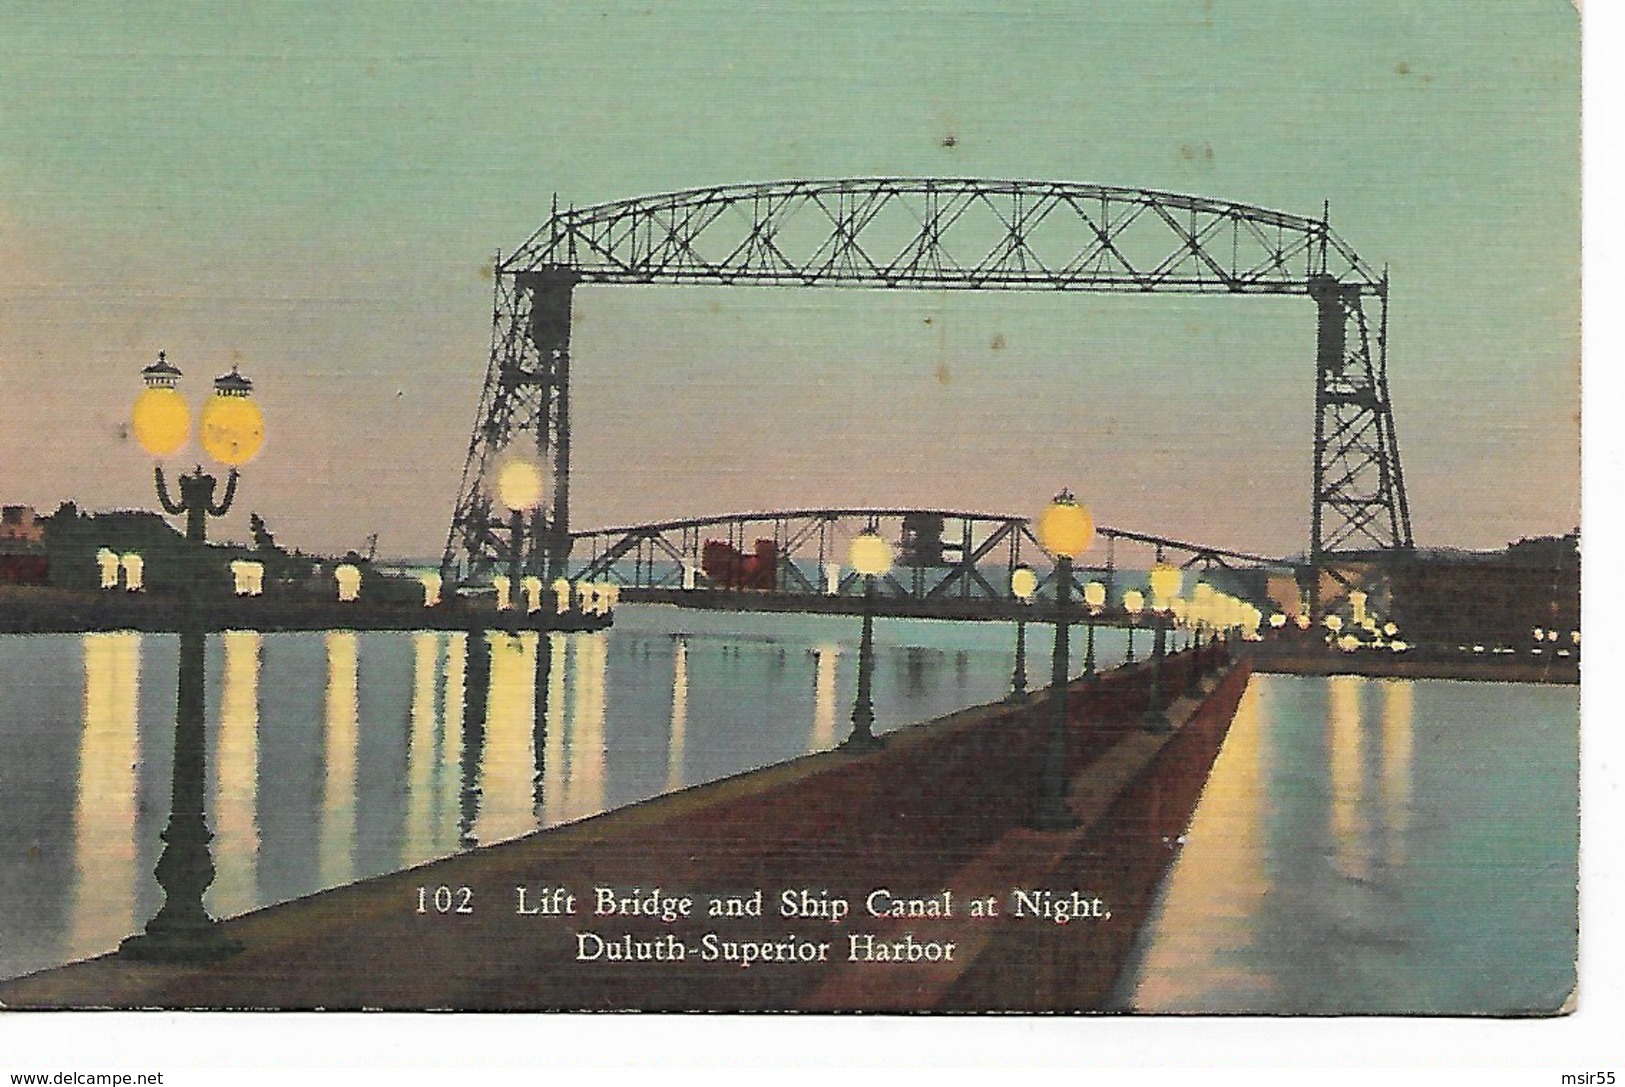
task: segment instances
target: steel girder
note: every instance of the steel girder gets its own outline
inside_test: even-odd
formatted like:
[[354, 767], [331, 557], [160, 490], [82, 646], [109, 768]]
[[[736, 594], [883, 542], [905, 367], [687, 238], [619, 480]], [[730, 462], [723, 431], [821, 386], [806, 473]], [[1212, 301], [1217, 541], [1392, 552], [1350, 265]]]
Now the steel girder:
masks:
[[[964, 179], [873, 178], [718, 186], [561, 210], [497, 267], [491, 358], [442, 565], [473, 570], [510, 560], [517, 546], [529, 568], [555, 576], [568, 562], [569, 317], [575, 283], [761, 285], [950, 290], [1070, 290], [1129, 293], [1308, 295], [1316, 300], [1320, 319], [1311, 556], [1315, 566], [1346, 550], [1410, 548], [1410, 528], [1386, 379], [1386, 273], [1378, 274], [1320, 219], [1196, 196], [1074, 183]], [[491, 472], [516, 441], [549, 472], [549, 498], [519, 542], [492, 517]], [[1362, 297], [1377, 297], [1382, 310], [1375, 354], [1362, 305]]]
[[[1037, 600], [1054, 600], [1055, 565], [1023, 517], [957, 511], [886, 508], [845, 508], [772, 511], [669, 521], [572, 533], [576, 565], [567, 574], [574, 580], [613, 582], [627, 589], [685, 590], [683, 598], [695, 603], [732, 587], [710, 583], [703, 571], [703, 545], [714, 539], [747, 554], [755, 540], [772, 540], [776, 564], [772, 589], [751, 589], [756, 594], [803, 597], [814, 611], [818, 601], [862, 596], [861, 578], [844, 567], [845, 543], [862, 530], [875, 529], [894, 544], [898, 562], [875, 586], [879, 598], [925, 604], [1015, 604], [1009, 577], [1019, 565], [1031, 566], [1038, 576]], [[1074, 596], [1081, 598], [1084, 583], [1100, 576], [1116, 609], [1120, 605], [1121, 582], [1116, 556], [1120, 545], [1138, 545], [1145, 555], [1212, 572], [1291, 567], [1289, 561], [1100, 525], [1096, 547], [1074, 569]], [[922, 516], [939, 519], [941, 551], [928, 561], [909, 560], [905, 520]], [[963, 618], [963, 607], [949, 611]]]

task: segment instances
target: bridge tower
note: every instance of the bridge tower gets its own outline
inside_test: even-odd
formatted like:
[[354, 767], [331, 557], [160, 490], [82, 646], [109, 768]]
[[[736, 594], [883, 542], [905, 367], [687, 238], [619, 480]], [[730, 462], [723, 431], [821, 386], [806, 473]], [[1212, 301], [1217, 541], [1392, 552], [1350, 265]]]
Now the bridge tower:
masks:
[[[470, 440], [459, 496], [442, 563], [443, 575], [454, 576], [460, 556], [469, 564], [462, 574], [472, 576], [516, 558], [526, 571], [552, 580], [562, 574], [570, 552], [569, 509], [570, 408], [569, 403], [570, 337], [573, 293], [578, 277], [570, 268], [551, 266], [507, 276], [497, 269], [493, 343], [476, 423]], [[531, 514], [527, 532], [517, 541], [504, 528], [508, 522], [495, 509], [491, 476], [502, 457], [519, 454], [541, 467], [547, 482], [543, 506]]]
[[1307, 277], [1307, 292], [1317, 308], [1316, 388], [1310, 555], [1310, 612], [1319, 616], [1322, 570], [1344, 581], [1338, 562], [1384, 557], [1412, 550], [1413, 540], [1388, 387], [1386, 367], [1387, 271], [1371, 294], [1380, 314], [1374, 334], [1361, 301], [1367, 290], [1360, 282], [1344, 282], [1322, 272]]

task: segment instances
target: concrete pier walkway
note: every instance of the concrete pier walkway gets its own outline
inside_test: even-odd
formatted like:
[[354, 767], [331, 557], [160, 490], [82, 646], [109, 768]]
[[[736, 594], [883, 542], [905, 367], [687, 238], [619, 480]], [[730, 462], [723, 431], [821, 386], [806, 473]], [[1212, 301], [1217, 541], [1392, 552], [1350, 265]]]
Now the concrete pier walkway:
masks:
[[1150, 668], [1132, 665], [1072, 687], [1068, 803], [1079, 825], [1068, 831], [1030, 831], [1048, 704], [1042, 693], [1023, 705], [986, 705], [890, 733], [883, 749], [865, 756], [831, 751], [663, 797], [587, 820], [251, 913], [222, 924], [245, 950], [210, 966], [137, 963], [108, 956], [0, 984], [0, 1005], [9, 1008], [324, 1008], [511, 1010], [1099, 1010], [1133, 943], [1226, 733], [1251, 667], [1245, 658], [1193, 684], [1188, 653], [1168, 658], [1163, 676], [1176, 693], [1170, 733], [1142, 729]]

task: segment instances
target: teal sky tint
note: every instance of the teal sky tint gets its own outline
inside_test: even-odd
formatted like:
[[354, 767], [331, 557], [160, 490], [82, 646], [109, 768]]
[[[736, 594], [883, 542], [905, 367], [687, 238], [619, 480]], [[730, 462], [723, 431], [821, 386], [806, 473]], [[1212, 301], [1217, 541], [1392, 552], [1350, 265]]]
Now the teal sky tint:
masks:
[[[166, 348], [200, 397], [209, 378], [238, 360], [263, 396], [271, 436], [225, 533], [244, 537], [248, 509], [259, 509], [282, 538], [313, 549], [355, 546], [374, 529], [388, 554], [434, 554], [443, 541], [489, 347], [491, 254], [513, 248], [545, 219], [552, 194], [581, 205], [690, 186], [793, 177], [928, 175], [1062, 179], [1198, 193], [1311, 215], [1329, 200], [1333, 225], [1369, 262], [1392, 267], [1391, 382], [1418, 543], [1486, 547], [1579, 523], [1579, 21], [1567, 2], [1178, 2], [1132, 4], [471, 4], [9, 5], [0, 16], [0, 498], [50, 508], [65, 497], [96, 507], [150, 505], [149, 464], [121, 429], [140, 367]], [[912, 292], [583, 288], [577, 295], [577, 527], [752, 508], [895, 503], [1028, 512], [1068, 484], [1108, 523], [1282, 554], [1307, 546], [1313, 385], [1313, 307], [1305, 300], [946, 295]]]

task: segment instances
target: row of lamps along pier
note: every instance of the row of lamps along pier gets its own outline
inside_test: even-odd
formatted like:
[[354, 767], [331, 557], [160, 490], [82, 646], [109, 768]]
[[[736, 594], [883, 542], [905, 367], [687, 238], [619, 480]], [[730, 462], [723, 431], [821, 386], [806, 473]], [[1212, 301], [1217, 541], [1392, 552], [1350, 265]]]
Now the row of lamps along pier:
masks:
[[[1074, 562], [1092, 545], [1096, 530], [1089, 511], [1064, 489], [1040, 515], [1035, 529], [1040, 544], [1054, 559], [1054, 638], [1038, 802], [1031, 823], [1038, 829], [1065, 829], [1076, 823], [1066, 803], [1067, 729], [1067, 689], [1070, 676], [1070, 628], [1076, 618], [1071, 601]], [[1235, 631], [1256, 640], [1262, 615], [1256, 607], [1198, 582], [1189, 600], [1180, 600], [1183, 572], [1159, 560], [1149, 574], [1150, 601], [1138, 589], [1124, 592], [1121, 603], [1130, 618], [1128, 663], [1133, 663], [1133, 635], [1138, 616], [1149, 607], [1154, 633], [1148, 705], [1142, 724], [1150, 731], [1165, 732], [1170, 729], [1162, 670], [1169, 630], [1176, 624], [1192, 632], [1198, 649], [1204, 632], [1211, 640]], [[877, 581], [889, 573], [893, 559], [891, 548], [873, 525], [850, 542], [848, 565], [863, 578], [863, 602], [856, 697], [852, 717], [852, 732], [842, 746], [849, 751], [870, 751], [885, 743], [873, 730], [873, 626]], [[1095, 675], [1094, 627], [1107, 602], [1107, 586], [1092, 580], [1082, 588], [1083, 618], [1086, 626], [1085, 677]], [[1027, 699], [1025, 652], [1026, 616], [1017, 619], [1015, 672], [1012, 677], [1011, 701]], [[1032, 604], [1041, 585], [1037, 573], [1024, 565], [1011, 572], [1011, 593], [1026, 606]]]

